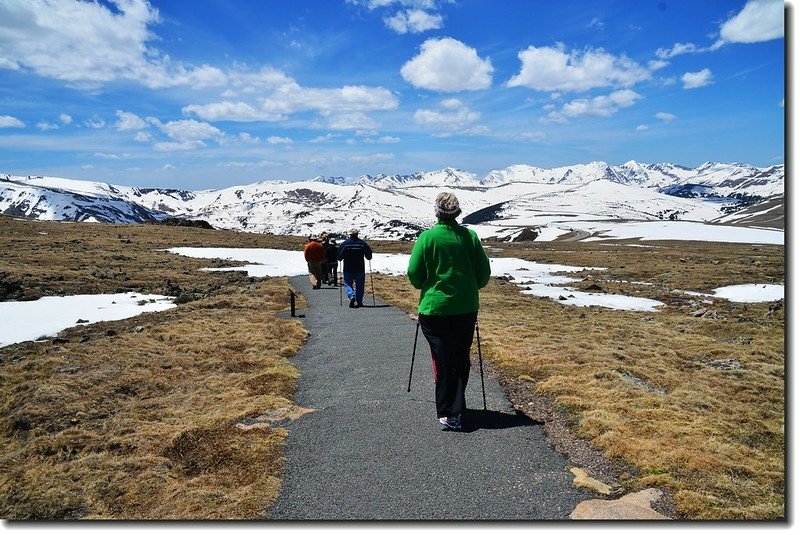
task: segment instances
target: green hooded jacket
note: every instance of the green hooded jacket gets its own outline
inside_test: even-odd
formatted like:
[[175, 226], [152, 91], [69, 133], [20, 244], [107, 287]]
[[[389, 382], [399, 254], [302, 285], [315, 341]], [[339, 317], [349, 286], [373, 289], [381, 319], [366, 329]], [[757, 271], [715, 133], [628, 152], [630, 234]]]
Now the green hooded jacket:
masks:
[[455, 315], [476, 312], [479, 307], [479, 289], [487, 285], [490, 275], [490, 265], [489, 260], [475, 232], [459, 224], [453, 220], [440, 220], [435, 226], [421, 233], [413, 248], [409, 261], [407, 273], [409, 280], [413, 286], [421, 291], [418, 312], [425, 315]]

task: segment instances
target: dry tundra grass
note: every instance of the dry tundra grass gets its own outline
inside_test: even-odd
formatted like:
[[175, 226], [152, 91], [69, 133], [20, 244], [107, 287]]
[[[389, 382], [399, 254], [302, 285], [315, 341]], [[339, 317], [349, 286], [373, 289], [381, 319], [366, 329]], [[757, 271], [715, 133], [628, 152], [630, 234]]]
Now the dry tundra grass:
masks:
[[[300, 324], [277, 316], [287, 305], [285, 279], [252, 280], [240, 273], [206, 273], [197, 269], [227, 263], [183, 258], [162, 251], [173, 246], [274, 247], [299, 250], [303, 239], [170, 227], [27, 222], [0, 217], [0, 299], [22, 299], [47, 295], [132, 291], [176, 295], [183, 304], [172, 310], [111, 323], [77, 327], [62, 334], [59, 340], [0, 348], [0, 386], [2, 390], [0, 508], [3, 518], [251, 518], [263, 515], [279, 489], [284, 433], [279, 421], [291, 408], [296, 371], [290, 361], [306, 337]], [[726, 284], [784, 282], [784, 247], [692, 243], [654, 243], [655, 247], [631, 247], [621, 243], [533, 243], [519, 244], [489, 243], [491, 254], [567, 265], [609, 268], [578, 273], [577, 288], [599, 285], [604, 291], [660, 299], [665, 309], [647, 313], [573, 307], [520, 294], [516, 286], [494, 278], [482, 293], [481, 330], [484, 359], [515, 394], [546, 397], [577, 434], [626, 468], [617, 481], [626, 491], [657, 485], [670, 490], [680, 517], [696, 519], [777, 519], [785, 517], [785, 450], [784, 309], [773, 304], [736, 304], [715, 298], [711, 304], [678, 290], [707, 291]], [[378, 296], [411, 312], [418, 296], [403, 278], [375, 275]], [[375, 250], [408, 252], [411, 244], [371, 242]], [[693, 315], [701, 307], [710, 310], [704, 318]]]
[[[647, 249], [622, 245], [559, 243], [495, 245], [493, 253], [558, 264], [611, 268], [579, 273], [578, 289], [596, 285], [609, 292], [653, 298], [667, 304], [659, 312], [632, 312], [565, 306], [548, 299], [525, 296], [505, 281], [493, 280], [481, 294], [480, 324], [484, 354], [515, 389], [547, 397], [570, 421], [575, 431], [611, 459], [623, 461], [630, 466], [618, 483], [629, 492], [656, 485], [671, 491], [679, 516], [692, 519], [776, 519], [785, 518], [785, 445], [784, 310], [781, 303], [737, 304], [721, 299], [705, 300], [675, 290], [709, 291], [718, 286], [751, 283], [784, 283], [784, 247], [695, 243], [662, 243]], [[383, 298], [410, 312], [414, 310], [418, 294], [403, 278], [382, 276], [377, 284]], [[707, 308], [705, 318], [694, 314]]]

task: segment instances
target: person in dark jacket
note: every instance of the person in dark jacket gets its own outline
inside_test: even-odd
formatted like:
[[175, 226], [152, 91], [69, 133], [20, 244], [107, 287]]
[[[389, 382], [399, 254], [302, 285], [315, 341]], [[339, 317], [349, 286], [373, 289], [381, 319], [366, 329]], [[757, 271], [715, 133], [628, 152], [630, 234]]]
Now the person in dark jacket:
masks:
[[325, 275], [328, 286], [338, 286], [338, 258], [337, 260], [338, 246], [335, 239], [327, 236], [325, 241], [323, 243], [325, 250], [325, 258], [324, 265]]
[[458, 200], [452, 193], [443, 192], [438, 195], [435, 202], [437, 224], [420, 234], [410, 254], [407, 276], [412, 285], [421, 291], [418, 309], [419, 324], [430, 346], [433, 363], [437, 417], [444, 429], [460, 430], [462, 425], [462, 416], [466, 409], [465, 393], [470, 371], [470, 354], [479, 306], [479, 289], [486, 285], [490, 277], [490, 262], [475, 232], [457, 223], [455, 219], [461, 212]]
[[363, 306], [363, 297], [365, 290], [365, 259], [372, 260], [372, 251], [368, 244], [359, 238], [359, 230], [353, 227], [349, 234], [349, 238], [343, 241], [338, 248], [337, 259], [343, 261], [342, 271], [344, 288], [350, 301], [349, 308], [358, 308]]

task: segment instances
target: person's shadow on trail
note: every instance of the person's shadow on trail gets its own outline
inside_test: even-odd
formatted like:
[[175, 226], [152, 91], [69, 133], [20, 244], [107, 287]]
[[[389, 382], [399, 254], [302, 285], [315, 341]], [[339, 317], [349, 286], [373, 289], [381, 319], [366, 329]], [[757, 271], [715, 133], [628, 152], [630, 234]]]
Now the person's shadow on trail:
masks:
[[483, 410], [467, 409], [464, 415], [462, 426], [460, 432], [465, 433], [475, 432], [479, 429], [504, 429], [516, 427], [523, 427], [537, 425], [543, 425], [543, 422], [537, 421], [532, 419], [520, 411], [517, 410], [512, 414], [489, 410]]

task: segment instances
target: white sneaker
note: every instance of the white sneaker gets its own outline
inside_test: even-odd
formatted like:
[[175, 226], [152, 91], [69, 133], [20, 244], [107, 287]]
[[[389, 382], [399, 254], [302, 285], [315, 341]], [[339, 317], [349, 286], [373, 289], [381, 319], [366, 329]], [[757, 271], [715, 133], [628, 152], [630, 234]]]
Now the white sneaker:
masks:
[[461, 430], [461, 415], [454, 415], [456, 416], [444, 417], [438, 418], [440, 424], [446, 429], [457, 430]]

